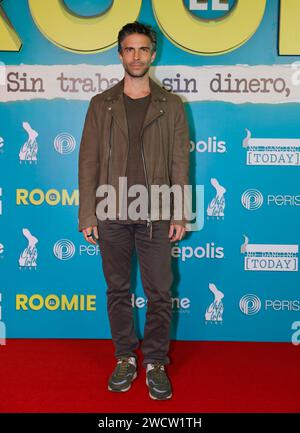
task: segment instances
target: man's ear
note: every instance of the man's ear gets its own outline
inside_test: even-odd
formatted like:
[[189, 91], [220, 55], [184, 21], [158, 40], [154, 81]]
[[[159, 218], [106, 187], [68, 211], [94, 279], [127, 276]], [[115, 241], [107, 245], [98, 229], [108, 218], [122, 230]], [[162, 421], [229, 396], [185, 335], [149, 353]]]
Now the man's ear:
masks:
[[153, 53], [152, 52], [151, 60], [151, 64], [155, 59], [156, 55], [156, 51]]

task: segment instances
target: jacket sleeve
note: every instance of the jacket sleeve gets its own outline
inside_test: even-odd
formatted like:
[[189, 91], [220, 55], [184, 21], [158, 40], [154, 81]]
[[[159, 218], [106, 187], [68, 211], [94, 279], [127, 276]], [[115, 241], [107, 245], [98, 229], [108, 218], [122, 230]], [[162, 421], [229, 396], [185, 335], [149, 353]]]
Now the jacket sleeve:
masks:
[[78, 167], [79, 204], [78, 221], [78, 231], [82, 231], [86, 227], [97, 225], [96, 208], [96, 192], [99, 177], [98, 140], [99, 135], [97, 130], [97, 126], [95, 106], [95, 97], [94, 95], [90, 101], [86, 115], [81, 139], [79, 152]]
[[[180, 97], [176, 95], [178, 99], [178, 104], [176, 108], [172, 158], [171, 181], [171, 185], [179, 185], [182, 192], [182, 201], [177, 205], [175, 199], [172, 210], [171, 223], [178, 224], [185, 227], [188, 220], [186, 217], [187, 213], [185, 210], [185, 205], [190, 206], [191, 204], [191, 199], [190, 194], [185, 192], [184, 185], [189, 185], [189, 173], [190, 143], [189, 130], [187, 117], [184, 110], [184, 105]], [[176, 218], [175, 208], [179, 210], [180, 214], [180, 218]]]

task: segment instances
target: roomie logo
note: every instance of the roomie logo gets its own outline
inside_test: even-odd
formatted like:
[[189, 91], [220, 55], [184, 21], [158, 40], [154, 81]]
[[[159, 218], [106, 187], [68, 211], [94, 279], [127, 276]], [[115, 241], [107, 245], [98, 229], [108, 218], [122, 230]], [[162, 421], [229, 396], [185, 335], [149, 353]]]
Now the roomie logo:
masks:
[[53, 252], [56, 257], [60, 260], [68, 260], [72, 258], [74, 256], [75, 252], [75, 246], [72, 241], [71, 241], [67, 239], [60, 239], [54, 244], [53, 248]]
[[263, 196], [259, 190], [253, 189], [247, 189], [242, 195], [241, 200], [242, 204], [246, 209], [251, 210], [255, 210], [261, 207], [263, 203]]
[[64, 311], [96, 311], [96, 295], [88, 294], [58, 294], [51, 294], [44, 296], [40, 294], [32, 294], [28, 296], [23, 293], [19, 293], [21, 294], [16, 294], [16, 311], [38, 311], [44, 309], [51, 311], [59, 310]]
[[259, 312], [261, 308], [261, 302], [259, 298], [256, 295], [252, 294], [247, 294], [240, 299], [239, 306], [241, 311], [246, 315], [253, 315]]
[[[212, 18], [216, 18], [223, 14], [231, 9], [235, 2], [235, 0], [185, 0], [184, 2], [193, 13], [197, 11], [205, 11], [210, 12], [209, 17]], [[200, 13], [201, 17], [205, 18], [207, 16]]]
[[[263, 18], [267, 3], [272, 3], [265, 0], [165, 0], [151, 0], [155, 21], [167, 38], [182, 50], [188, 51], [194, 54], [215, 55], [220, 55], [239, 48], [249, 40], [256, 32]], [[102, 52], [113, 47], [116, 43], [116, 34], [122, 24], [139, 16], [143, 0], [132, 0], [128, 1], [114, 0], [98, 1], [97, 8], [89, 4], [94, 2], [81, 2], [72, 0], [53, 0], [49, 2], [38, 0], [28, 0], [28, 5], [32, 20], [36, 25], [43, 36], [61, 49], [84, 54]], [[300, 13], [300, 5], [298, 1], [282, 1], [280, 3], [280, 13], [278, 17], [278, 36], [273, 41], [280, 55], [299, 55], [299, 44], [295, 43]], [[25, 47], [23, 35], [22, 40], [14, 27], [14, 22], [7, 19], [0, 1], [0, 51], [18, 52]], [[3, 74], [0, 78], [0, 85], [6, 83]], [[92, 84], [88, 82], [84, 85], [88, 91]], [[30, 37], [25, 43], [33, 43]], [[31, 30], [30, 26], [25, 29], [25, 33]], [[279, 2], [275, 2], [275, 8], [279, 6]], [[99, 8], [98, 3], [105, 3]], [[252, 83], [255, 90], [257, 83]]]

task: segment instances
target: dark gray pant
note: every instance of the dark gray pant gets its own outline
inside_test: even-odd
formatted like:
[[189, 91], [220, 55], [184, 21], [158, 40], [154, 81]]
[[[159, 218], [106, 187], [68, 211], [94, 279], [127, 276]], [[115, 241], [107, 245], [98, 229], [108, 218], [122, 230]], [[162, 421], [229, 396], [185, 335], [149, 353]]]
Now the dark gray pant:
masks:
[[171, 287], [173, 280], [173, 275], [171, 265], [171, 243], [168, 236], [170, 221], [154, 221], [152, 229], [152, 239], [149, 238], [149, 228], [144, 224], [126, 224], [115, 221], [98, 220], [99, 240], [99, 246], [102, 259], [102, 266], [107, 286], [107, 305], [112, 338], [115, 348], [115, 356], [118, 357], [122, 355], [138, 357], [134, 351], [139, 347], [139, 341], [136, 336], [134, 326], [134, 320], [130, 289], [132, 253], [135, 247], [139, 263], [142, 283], [147, 301], [147, 308], [143, 342], [141, 348], [144, 357], [142, 365], [146, 367], [147, 363], [158, 360], [165, 365], [171, 363], [168, 355], [170, 340], [170, 329], [172, 313]]

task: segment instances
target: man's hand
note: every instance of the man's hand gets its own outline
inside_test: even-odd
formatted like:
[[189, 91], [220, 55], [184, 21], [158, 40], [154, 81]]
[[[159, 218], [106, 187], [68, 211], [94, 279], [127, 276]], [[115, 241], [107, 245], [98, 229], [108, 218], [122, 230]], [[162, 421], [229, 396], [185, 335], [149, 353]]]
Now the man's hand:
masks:
[[[174, 242], [178, 240], [181, 240], [185, 234], [186, 229], [182, 225], [176, 224], [170, 224], [169, 234], [170, 242]], [[174, 231], [175, 229], [176, 233], [174, 235]]]
[[[96, 245], [97, 243], [95, 239], [93, 238], [99, 239], [98, 231], [98, 227], [96, 226], [92, 226], [85, 228], [82, 230], [84, 235], [85, 240], [90, 243]], [[94, 236], [94, 237], [90, 235], [93, 234]]]

